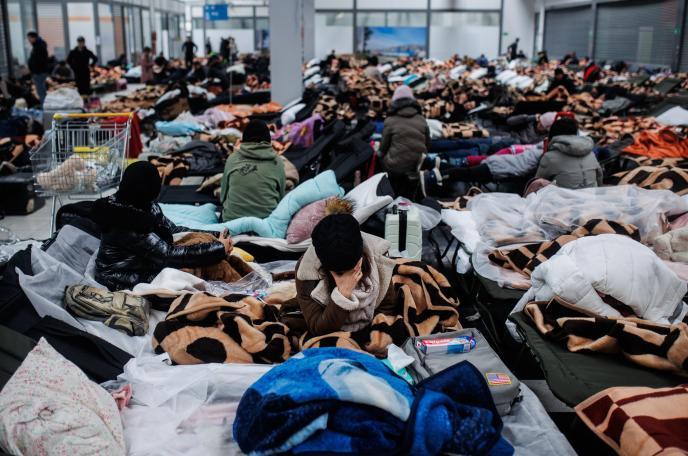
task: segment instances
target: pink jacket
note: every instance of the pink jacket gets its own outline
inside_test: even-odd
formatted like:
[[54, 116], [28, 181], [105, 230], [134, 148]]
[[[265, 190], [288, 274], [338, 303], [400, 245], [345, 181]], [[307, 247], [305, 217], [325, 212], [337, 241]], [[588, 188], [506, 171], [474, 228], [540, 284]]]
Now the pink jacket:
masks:
[[153, 79], [153, 69], [154, 63], [153, 56], [150, 54], [146, 55], [147, 54], [143, 53], [140, 58], [141, 74], [141, 83], [145, 83]]

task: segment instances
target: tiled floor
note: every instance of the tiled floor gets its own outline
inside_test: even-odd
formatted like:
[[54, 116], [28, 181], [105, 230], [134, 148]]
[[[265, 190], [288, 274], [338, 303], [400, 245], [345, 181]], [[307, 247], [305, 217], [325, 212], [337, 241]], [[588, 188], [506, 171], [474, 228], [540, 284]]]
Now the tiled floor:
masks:
[[32, 239], [41, 240], [48, 238], [50, 234], [51, 206], [50, 200], [42, 202], [43, 206], [31, 214], [20, 216], [7, 216], [0, 221], [0, 225], [12, 231], [22, 240]]

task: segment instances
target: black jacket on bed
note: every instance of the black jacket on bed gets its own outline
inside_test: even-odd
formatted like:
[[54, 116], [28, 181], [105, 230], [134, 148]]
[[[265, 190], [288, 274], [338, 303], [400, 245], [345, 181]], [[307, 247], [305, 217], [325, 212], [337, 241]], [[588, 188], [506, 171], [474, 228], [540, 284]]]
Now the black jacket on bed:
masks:
[[92, 217], [102, 230], [101, 242], [96, 261], [96, 280], [111, 290], [131, 289], [136, 284], [151, 281], [164, 267], [181, 268], [185, 267], [192, 268], [215, 264], [226, 258], [224, 246], [218, 242], [188, 246], [174, 246], [172, 234], [192, 230], [177, 226], [164, 216], [157, 203], [152, 203], [149, 212], [121, 203], [114, 195], [95, 201], [92, 211]]

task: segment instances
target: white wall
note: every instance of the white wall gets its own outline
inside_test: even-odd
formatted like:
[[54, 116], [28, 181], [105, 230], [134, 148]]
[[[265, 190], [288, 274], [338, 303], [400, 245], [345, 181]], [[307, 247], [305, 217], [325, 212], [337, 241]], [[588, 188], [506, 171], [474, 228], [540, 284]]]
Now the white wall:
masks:
[[357, 0], [357, 6], [358, 10], [365, 9], [392, 10], [409, 9], [423, 9], [427, 8], [427, 0]]
[[517, 38], [520, 38], [519, 46], [530, 59], [532, 55], [535, 25], [534, 23], [535, 5], [535, 0], [504, 0], [504, 10], [502, 16], [502, 47], [500, 52], [504, 53], [509, 45]]
[[[431, 5], [432, 9], [452, 9], [461, 10], [476, 9], [480, 10], [493, 9], [500, 9], [500, 0], [431, 0]], [[505, 3], [510, 1], [512, 0], [505, 0]]]
[[455, 54], [462, 56], [467, 55], [471, 57], [477, 57], [484, 53], [489, 58], [495, 58], [498, 53], [499, 26], [466, 25], [459, 27], [447, 27], [431, 26], [430, 31], [430, 45], [429, 54], [430, 58], [442, 59], [446, 59]]
[[[219, 50], [221, 38], [231, 36], [235, 38], [239, 53], [251, 53], [255, 51], [254, 46], [254, 33], [253, 29], [206, 29], [206, 37], [210, 39], [213, 51], [218, 52]], [[203, 29], [194, 29], [193, 34], [193, 40], [199, 48], [197, 55], [204, 55], [205, 43], [203, 39]]]
[[[93, 3], [72, 3], [67, 4], [69, 31], [69, 42], [66, 48], [71, 49], [75, 47], [77, 37], [82, 36], [85, 38], [87, 47], [95, 53], [96, 49], [95, 20], [93, 7]], [[38, 14], [40, 15], [41, 12], [39, 7]]]
[[326, 16], [323, 14], [315, 14], [315, 58], [324, 59], [334, 49], [337, 54], [348, 54], [353, 53], [353, 26], [326, 26]]

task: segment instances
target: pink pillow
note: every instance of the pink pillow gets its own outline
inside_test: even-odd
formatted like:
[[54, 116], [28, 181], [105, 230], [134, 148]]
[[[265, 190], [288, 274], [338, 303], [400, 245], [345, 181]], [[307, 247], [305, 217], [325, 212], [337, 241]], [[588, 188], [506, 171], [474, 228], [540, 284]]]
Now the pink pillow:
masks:
[[310, 204], [302, 208], [295, 214], [290, 223], [287, 230], [286, 240], [290, 244], [297, 244], [310, 238], [313, 230], [318, 223], [325, 217], [325, 210], [327, 199], [323, 199]]

